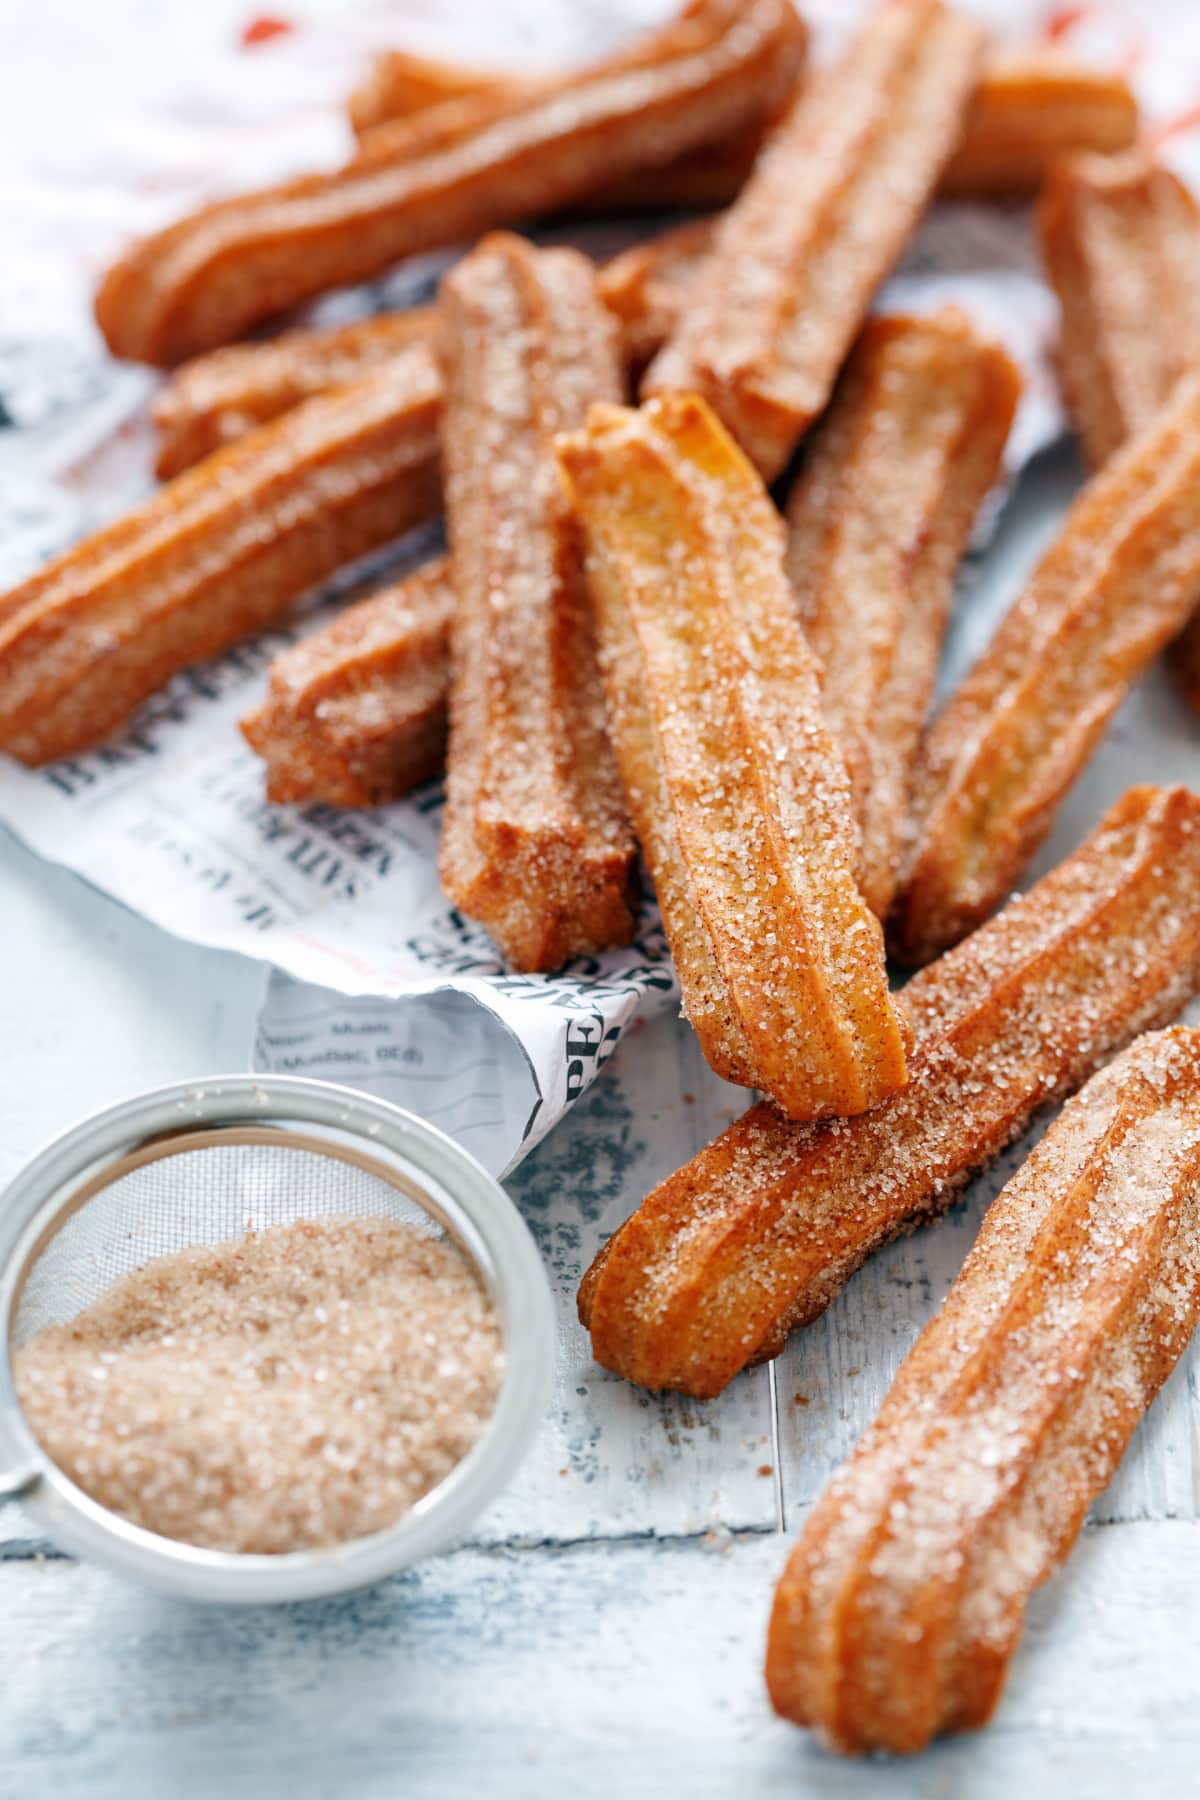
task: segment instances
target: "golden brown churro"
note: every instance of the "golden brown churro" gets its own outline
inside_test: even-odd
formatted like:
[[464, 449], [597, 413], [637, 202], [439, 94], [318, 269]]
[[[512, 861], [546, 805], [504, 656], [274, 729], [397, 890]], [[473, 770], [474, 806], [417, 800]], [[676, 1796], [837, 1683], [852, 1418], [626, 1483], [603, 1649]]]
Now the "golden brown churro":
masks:
[[1048, 833], [1062, 798], [1085, 765], [1130, 686], [1184, 624], [1200, 595], [1200, 373], [1186, 377], [1150, 426], [1105, 466], [1073, 504], [1062, 529], [988, 647], [942, 710], [923, 741], [914, 788], [914, 841], [894, 922], [894, 944], [907, 960], [922, 961], [969, 931], [1006, 895]]
[[605, 304], [619, 321], [628, 360], [635, 371], [643, 368], [669, 336], [693, 294], [710, 254], [715, 226], [711, 220], [701, 219], [673, 227], [617, 255], [599, 272], [598, 289]]
[[713, 1067], [731, 1079], [765, 1088], [793, 1118], [862, 1112], [904, 1083], [903, 1033], [888, 994], [880, 931], [854, 884], [855, 846], [845, 771], [821, 717], [816, 669], [800, 629], [782, 565], [782, 525], [753, 470], [700, 399], [669, 395], [641, 409], [593, 408], [586, 432], [565, 441], [560, 452], [581, 526], [619, 765], [679, 975], [685, 1010]]
[[615, 327], [597, 297], [588, 261], [569, 249], [537, 252], [523, 239], [501, 234], [487, 238], [444, 279], [441, 292], [446, 385], [443, 442], [447, 519], [456, 602], [446, 803], [439, 867], [444, 888], [456, 907], [485, 924], [513, 967], [551, 970], [569, 958], [630, 941], [633, 930], [634, 846], [604, 720], [603, 698], [573, 526], [554, 458], [553, 437], [580, 424], [590, 403], [621, 391]]
[[318, 803], [362, 808], [394, 799], [442, 770], [446, 741], [450, 627], [454, 604], [444, 561], [439, 561], [400, 582], [342, 611], [333, 621], [274, 659], [265, 703], [240, 723], [245, 738], [267, 764], [267, 795], [273, 803]]
[[961, 142], [942, 175], [939, 192], [953, 196], [1014, 196], [1035, 194], [1050, 167], [1059, 157], [1080, 152], [1110, 154], [1128, 149], [1136, 139], [1139, 121], [1137, 100], [1124, 76], [1080, 65], [1059, 50], [1039, 48], [997, 54], [989, 59], [968, 111]]
[[[1061, 307], [1059, 369], [1067, 405], [1093, 467], [1100, 467], [1131, 435], [1145, 428], [1200, 352], [1200, 210], [1187, 187], [1166, 168], [1141, 152], [1121, 157], [1076, 157], [1054, 167], [1043, 188], [1038, 219], [1043, 261]], [[1194, 615], [1171, 649], [1171, 669], [1188, 703], [1200, 711], [1200, 623]]]
[[947, 1300], [903, 1363], [877, 1418], [813, 1510], [777, 1588], [765, 1669], [773, 1707], [842, 1752], [921, 1750], [938, 1734], [983, 1726], [997, 1703], [1032, 1591], [1059, 1567], [1073, 1546], [1089, 1504], [1107, 1486], [1136, 1426], [1188, 1343], [1200, 1315], [1200, 1032], [1178, 1029], [1142, 1037], [1079, 1093], [994, 1202]]
[[955, 574], [978, 506], [996, 479], [1018, 396], [1019, 375], [1002, 349], [978, 333], [959, 310], [948, 307], [928, 317], [878, 317], [865, 327], [789, 501], [787, 564], [807, 636], [820, 665], [824, 715], [844, 755], [863, 841], [859, 886], [878, 917], [886, 917], [894, 892], [920, 732], [933, 694], [939, 653], [950, 611]]
[[[571, 202], [588, 211], [666, 210], [673, 207], [700, 209], [727, 205], [743, 187], [766, 135], [791, 102], [806, 50], [807, 29], [789, 1], [781, 18], [777, 52], [759, 87], [753, 112], [731, 133], [702, 142], [660, 166], [648, 166], [613, 180], [598, 163], [595, 184]], [[348, 109], [355, 131], [369, 148], [372, 133], [381, 126], [432, 106], [470, 97], [500, 107], [559, 87], [564, 77], [546, 76], [536, 79], [424, 59], [404, 52], [385, 52], [378, 58], [367, 81], [351, 96]], [[610, 69], [640, 67], [645, 53], [636, 45], [603, 65]]]
[[543, 84], [508, 73], [434, 59], [399, 50], [378, 53], [365, 80], [351, 94], [347, 103], [348, 118], [356, 135], [363, 137], [381, 126], [443, 104], [467, 98], [490, 96], [506, 102], [516, 95], [532, 91]]
[[1092, 466], [1098, 470], [1130, 437], [1145, 428], [1200, 352], [1200, 210], [1187, 187], [1172, 173], [1143, 152], [1120, 157], [1080, 156], [1060, 163], [1050, 172], [1040, 197], [1038, 220], [1042, 259], [1061, 306], [1059, 368], [1066, 402]]
[[566, 79], [552, 90], [503, 105], [482, 98], [451, 102], [379, 130], [359, 158], [344, 168], [210, 206], [132, 247], [110, 270], [96, 298], [97, 319], [114, 353], [166, 365], [235, 337], [254, 324], [329, 289], [373, 277], [406, 255], [468, 238], [493, 225], [542, 213], [589, 190], [600, 167], [612, 178], [666, 162], [683, 151], [739, 129], [759, 109], [761, 88], [777, 83], [781, 58], [796, 58], [801, 35], [787, 0], [700, 0], [624, 57]]
[[767, 144], [742, 195], [719, 223], [712, 257], [692, 304], [647, 373], [645, 391], [688, 390], [702, 393], [767, 478], [777, 474], [811, 420], [826, 406], [835, 378], [877, 288], [910, 237], [955, 143], [977, 74], [984, 39], [978, 26], [934, 0], [883, 0], [829, 76], [806, 87]]
[[789, 1331], [818, 1317], [872, 1251], [919, 1221], [939, 1217], [968, 1178], [1017, 1135], [1037, 1109], [1069, 1093], [1138, 1032], [1169, 1021], [1200, 984], [1200, 799], [1184, 790], [1142, 788], [1126, 794], [1082, 847], [992, 921], [911, 981], [902, 997], [916, 1036], [906, 1089], [861, 1118], [797, 1127], [768, 1102], [759, 1103], [675, 1175], [660, 1184], [610, 1240], [583, 1280], [579, 1305], [598, 1363], [644, 1386], [714, 1396], [745, 1366], [778, 1353]]
[[[289, 332], [272, 341], [223, 347], [185, 362], [160, 391], [152, 407], [159, 445], [156, 473], [164, 480], [313, 395], [353, 382], [401, 352], [416, 355], [420, 346], [427, 347], [431, 380], [436, 352], [436, 307], [425, 307], [385, 314], [328, 329]], [[668, 333], [699, 267], [711, 236], [710, 224], [699, 221], [663, 232], [613, 259], [599, 273], [599, 294], [620, 323], [627, 361], [640, 369]]]
[[331, 329], [290, 332], [271, 342], [224, 347], [183, 365], [156, 397], [151, 412], [158, 436], [157, 476], [168, 480], [209, 454], [312, 397], [355, 382], [403, 352], [414, 360], [425, 350], [424, 381], [436, 383], [436, 310], [429, 307], [387, 314]]
[[331, 572], [434, 515], [439, 505], [438, 442], [439, 387], [423, 354], [414, 362], [401, 357], [361, 383], [312, 400], [190, 470], [128, 516], [65, 554], [0, 600], [0, 749], [35, 765], [85, 749], [122, 724], [139, 703], [183, 669], [278, 618], [297, 598]]

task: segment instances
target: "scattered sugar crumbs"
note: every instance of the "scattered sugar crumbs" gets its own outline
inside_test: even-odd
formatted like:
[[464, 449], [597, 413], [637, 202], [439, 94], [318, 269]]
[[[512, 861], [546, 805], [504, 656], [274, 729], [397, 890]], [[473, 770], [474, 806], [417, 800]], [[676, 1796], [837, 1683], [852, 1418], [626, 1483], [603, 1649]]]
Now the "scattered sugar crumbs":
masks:
[[498, 1395], [504, 1359], [496, 1313], [472, 1269], [455, 1246], [384, 1217], [300, 1221], [154, 1260], [127, 1277], [68, 1324], [42, 1330], [14, 1355], [17, 1393], [36, 1437], [66, 1474], [101, 1505], [159, 1534], [207, 1548], [268, 1554], [331, 1545], [374, 1532], [396, 1521], [456, 1466], [480, 1436]]

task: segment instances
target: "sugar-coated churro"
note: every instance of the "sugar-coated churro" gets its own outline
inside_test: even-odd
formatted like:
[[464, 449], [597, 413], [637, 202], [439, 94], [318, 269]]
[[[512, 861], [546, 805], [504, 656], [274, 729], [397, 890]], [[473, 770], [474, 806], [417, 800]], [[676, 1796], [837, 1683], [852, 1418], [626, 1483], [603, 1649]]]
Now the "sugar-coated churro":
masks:
[[1152, 422], [1105, 466], [1074, 503], [1060, 532], [979, 660], [943, 708], [923, 741], [914, 786], [914, 838], [893, 923], [893, 945], [906, 960], [922, 961], [973, 928], [1007, 894], [1052, 826], [1057, 806], [1091, 755], [1128, 688], [1186, 622], [1200, 594], [1200, 374], [1186, 376]]
[[1133, 789], [1108, 814], [1089, 840], [1030, 891], [911, 981], [902, 996], [915, 1036], [906, 1089], [861, 1118], [799, 1127], [763, 1101], [651, 1194], [609, 1241], [583, 1280], [579, 1308], [598, 1362], [642, 1386], [714, 1396], [744, 1367], [778, 1353], [789, 1331], [818, 1317], [872, 1251], [920, 1221], [939, 1217], [968, 1178], [1016, 1136], [1038, 1108], [1070, 1092], [1140, 1031], [1168, 1022], [1200, 985], [1200, 799], [1183, 789]]
[[787, 564], [807, 636], [822, 668], [822, 700], [828, 724], [845, 758], [863, 841], [859, 883], [874, 912], [885, 918], [895, 891], [902, 834], [920, 733], [932, 697], [941, 642], [948, 622], [955, 574], [979, 504], [996, 479], [1019, 392], [1019, 375], [1002, 349], [981, 335], [958, 309], [946, 308], [930, 316], [875, 318], [865, 327], [789, 501]]
[[616, 255], [600, 272], [597, 285], [603, 301], [619, 320], [628, 361], [635, 370], [643, 369], [672, 331], [690, 299], [711, 253], [714, 223], [703, 218], [673, 227]]
[[423, 349], [426, 355], [423, 380], [436, 383], [436, 313], [434, 308], [412, 308], [329, 329], [291, 332], [269, 342], [224, 347], [184, 364], [155, 398], [151, 413], [158, 437], [157, 476], [165, 481], [220, 448], [318, 394], [353, 383], [402, 353], [410, 357], [414, 369]]
[[1037, 47], [994, 54], [989, 60], [970, 104], [959, 145], [942, 175], [939, 192], [953, 196], [1014, 196], [1035, 194], [1051, 165], [1061, 156], [1090, 151], [1108, 155], [1130, 148], [1138, 134], [1138, 102], [1125, 76], [1080, 64], [1061, 50]]
[[[674, 207], [701, 210], [728, 204], [745, 184], [766, 135], [790, 103], [805, 56], [808, 31], [789, 1], [780, 17], [777, 51], [757, 90], [753, 111], [730, 133], [701, 142], [661, 165], [650, 165], [612, 180], [602, 162], [597, 164], [594, 183], [571, 202], [589, 211], [666, 210]], [[377, 128], [433, 106], [469, 98], [500, 108], [561, 85], [562, 76], [530, 77], [425, 59], [402, 51], [382, 52], [362, 86], [351, 95], [348, 110], [354, 130], [368, 147]], [[636, 44], [603, 65], [611, 70], [640, 67], [645, 52]]]
[[938, 1735], [985, 1725], [996, 1705], [1031, 1594], [1069, 1555], [1090, 1503], [1108, 1484], [1140, 1419], [1182, 1353], [1200, 1317], [1200, 1031], [1178, 1029], [1143, 1036], [1082, 1089], [996, 1199], [944, 1304], [907, 1356], [875, 1421], [813, 1509], [778, 1586], [769, 1630], [766, 1675], [773, 1706], [842, 1752], [918, 1751]]
[[685, 150], [735, 132], [758, 112], [763, 87], [778, 83], [780, 61], [802, 54], [803, 38], [788, 0], [699, 0], [632, 51], [508, 104], [473, 97], [437, 106], [374, 132], [368, 147], [347, 167], [215, 204], [132, 246], [109, 271], [96, 297], [97, 320], [114, 353], [166, 365], [239, 336], [250, 326], [329, 289], [375, 276], [405, 256], [470, 237], [493, 225], [535, 216], [590, 190], [601, 167], [610, 179], [669, 161]]
[[424, 353], [413, 361], [400, 357], [361, 382], [310, 401], [181, 475], [128, 517], [97, 534], [0, 599], [0, 749], [34, 765], [82, 750], [107, 735], [174, 674], [277, 618], [304, 592], [338, 568], [436, 514], [439, 502], [437, 454], [440, 389]]
[[381, 126], [443, 104], [467, 98], [491, 96], [506, 102], [515, 95], [534, 91], [539, 85], [536, 79], [519, 77], [513, 73], [425, 57], [399, 49], [379, 52], [361, 84], [348, 96], [347, 113], [354, 132], [362, 138]]
[[718, 225], [713, 254], [691, 305], [646, 374], [645, 392], [684, 390], [702, 393], [766, 477], [779, 472], [802, 433], [827, 402], [841, 364], [877, 287], [901, 253], [957, 140], [979, 68], [984, 38], [978, 26], [935, 0], [882, 0], [827, 78], [808, 84], [769, 140], [746, 187]]
[[616, 398], [620, 384], [615, 325], [598, 300], [591, 265], [573, 250], [535, 251], [525, 240], [501, 233], [484, 240], [443, 282], [441, 296], [446, 385], [443, 442], [447, 519], [456, 605], [446, 806], [439, 864], [443, 885], [456, 907], [485, 924], [511, 964], [525, 970], [552, 970], [568, 958], [629, 941], [633, 930], [634, 846], [605, 724], [603, 697], [572, 520], [555, 462], [554, 437], [580, 424], [591, 402]]
[[[436, 379], [437, 308], [421, 307], [376, 316], [339, 327], [289, 332], [271, 341], [221, 347], [183, 363], [157, 395], [152, 414], [158, 437], [157, 475], [164, 480], [307, 398], [354, 381], [398, 354], [428, 350], [430, 379]], [[709, 222], [697, 221], [667, 230], [613, 258], [599, 273], [599, 293], [620, 324], [626, 361], [639, 370], [664, 340], [682, 308], [712, 236]]]
[[903, 1032], [888, 995], [880, 931], [854, 883], [855, 843], [845, 771], [821, 716], [815, 665], [798, 625], [782, 563], [782, 524], [755, 473], [701, 399], [674, 394], [635, 410], [593, 408], [586, 432], [565, 441], [560, 450], [584, 539], [614, 740], [632, 816], [656, 888], [688, 1015], [714, 1068], [731, 1079], [765, 1088], [793, 1118], [861, 1112], [895, 1090], [904, 1080]]
[[1123, 156], [1082, 156], [1064, 160], [1052, 169], [1041, 192], [1037, 218], [1043, 263], [1061, 305], [1059, 369], [1067, 405], [1093, 467], [1099, 469], [1130, 437], [1145, 428], [1200, 352], [1200, 210], [1190, 192], [1174, 173], [1142, 151]]
[[245, 738], [267, 764], [267, 794], [273, 803], [322, 803], [345, 807], [366, 807], [392, 800], [441, 771], [445, 754], [450, 627], [454, 604], [444, 561], [440, 561], [344, 610], [332, 622], [275, 658], [264, 703], [240, 723]]

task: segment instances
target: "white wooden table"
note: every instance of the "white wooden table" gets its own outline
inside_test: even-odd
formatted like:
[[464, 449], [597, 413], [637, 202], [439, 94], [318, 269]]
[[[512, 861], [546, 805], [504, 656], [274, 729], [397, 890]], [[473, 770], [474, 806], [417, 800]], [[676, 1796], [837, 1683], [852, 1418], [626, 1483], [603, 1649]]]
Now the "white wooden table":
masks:
[[[949, 1743], [908, 1765], [838, 1764], [769, 1714], [759, 1674], [772, 1583], [806, 1506], [872, 1412], [902, 1354], [947, 1287], [1006, 1163], [944, 1221], [877, 1256], [818, 1325], [798, 1335], [773, 1372], [755, 1371], [711, 1406], [653, 1400], [598, 1375], [568, 1304], [581, 1264], [648, 1186], [709, 1137], [745, 1100], [707, 1074], [684, 1027], [663, 1017], [633, 1032], [593, 1090], [511, 1185], [541, 1241], [564, 1301], [557, 1439], [471, 1545], [356, 1598], [273, 1611], [202, 1610], [165, 1602], [70, 1561], [8, 1552], [0, 1563], [0, 1795], [278, 1795], [841, 1794], [1193, 1794], [1200, 1779], [1200, 1529], [1197, 1525], [1197, 1353], [1174, 1376], [1063, 1577], [1038, 1597], [997, 1721], [986, 1735]], [[0, 1175], [80, 1114], [149, 1084], [246, 1065], [262, 970], [169, 938], [4, 838], [0, 845]], [[972, 635], [1010, 593], [1076, 478], [1062, 453], [1032, 471], [969, 608]], [[1062, 834], [1070, 842], [1124, 780], [1139, 707], [1173, 708], [1166, 685], [1152, 677], [1071, 806]]]

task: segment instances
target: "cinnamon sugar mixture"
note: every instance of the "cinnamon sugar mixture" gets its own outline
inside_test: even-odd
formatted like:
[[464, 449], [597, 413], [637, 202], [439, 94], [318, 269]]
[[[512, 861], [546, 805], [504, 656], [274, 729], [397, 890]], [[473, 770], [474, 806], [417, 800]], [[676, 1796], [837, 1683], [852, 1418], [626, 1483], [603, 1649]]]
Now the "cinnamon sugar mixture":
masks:
[[449, 1473], [478, 1439], [498, 1396], [503, 1363], [499, 1326], [491, 1303], [458, 1248], [384, 1217], [302, 1221], [154, 1260], [130, 1275], [68, 1324], [41, 1330], [13, 1357], [16, 1389], [32, 1430], [60, 1468], [95, 1500], [143, 1527], [198, 1546], [241, 1552], [280, 1553], [353, 1539], [392, 1524]]

